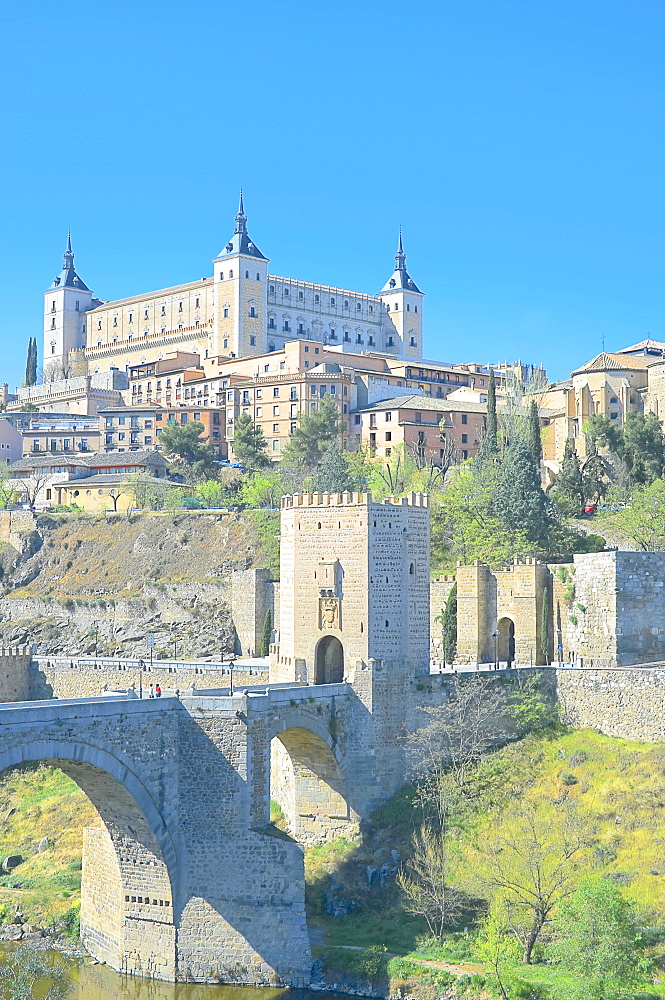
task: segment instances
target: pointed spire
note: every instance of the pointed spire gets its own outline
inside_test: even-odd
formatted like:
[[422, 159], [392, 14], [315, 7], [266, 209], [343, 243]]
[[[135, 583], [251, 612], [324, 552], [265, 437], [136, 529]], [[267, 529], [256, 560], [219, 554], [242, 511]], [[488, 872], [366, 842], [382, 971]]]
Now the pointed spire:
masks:
[[401, 224], [399, 228], [398, 251], [395, 257], [396, 263], [396, 270], [405, 270], [406, 255], [404, 254], [403, 247]]
[[74, 255], [72, 251], [71, 240], [71, 232], [72, 231], [68, 230], [67, 246], [66, 251], [64, 255], [64, 269], [67, 270], [72, 269], [74, 265]]
[[243, 194], [241, 187], [240, 192], [238, 211], [235, 221], [235, 234], [239, 234], [246, 233], [246, 224], [247, 220], [244, 213]]

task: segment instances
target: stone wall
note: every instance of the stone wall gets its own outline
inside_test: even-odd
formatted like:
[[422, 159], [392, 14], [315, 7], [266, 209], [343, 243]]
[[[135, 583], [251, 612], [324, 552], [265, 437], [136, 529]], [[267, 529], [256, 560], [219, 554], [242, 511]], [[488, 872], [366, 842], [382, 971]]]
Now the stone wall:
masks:
[[0, 648], [0, 702], [13, 702], [29, 700], [31, 698], [29, 676], [31, 656], [29, 648], [25, 647]]
[[[152, 667], [147, 659], [140, 670], [137, 662], [75, 657], [41, 657], [33, 659], [29, 656], [24, 658], [29, 664], [29, 679], [26, 698], [41, 700], [53, 698], [64, 699], [99, 696], [105, 691], [125, 691], [132, 688], [138, 692], [140, 679], [146, 696], [151, 684], [160, 685], [163, 691], [179, 690], [184, 693], [194, 688], [200, 691], [228, 688], [230, 684], [230, 671], [228, 667], [200, 664], [154, 661]], [[234, 687], [240, 688], [267, 682], [267, 671], [233, 669]], [[3, 660], [0, 658], [0, 693], [2, 692]], [[0, 701], [22, 700], [8, 696]]]
[[430, 590], [430, 642], [431, 658], [434, 663], [442, 663], [442, 627], [441, 622], [436, 620], [442, 613], [448, 600], [450, 592], [456, 581], [455, 575], [446, 575], [431, 579]]
[[665, 664], [659, 667], [613, 668], [601, 668], [597, 669], [568, 667], [556, 669], [556, 689], [564, 720], [573, 727], [596, 729], [610, 736], [649, 742], [665, 742]]

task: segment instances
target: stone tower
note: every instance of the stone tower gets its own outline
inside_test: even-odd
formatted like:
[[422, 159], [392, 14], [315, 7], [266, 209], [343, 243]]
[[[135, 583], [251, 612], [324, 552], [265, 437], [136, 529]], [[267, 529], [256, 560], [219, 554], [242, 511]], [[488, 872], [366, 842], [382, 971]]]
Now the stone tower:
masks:
[[340, 494], [301, 494], [282, 498], [281, 527], [280, 642], [271, 651], [270, 680], [278, 682], [334, 683], [349, 679], [373, 661], [396, 663], [410, 676], [429, 672], [429, 514], [426, 495], [413, 494], [403, 499], [389, 498], [382, 503], [373, 502], [368, 494], [348, 493]]
[[86, 313], [92, 306], [92, 293], [75, 271], [71, 240], [71, 234], [68, 234], [67, 247], [64, 255], [63, 268], [45, 293], [44, 302], [44, 340], [43, 361], [46, 378], [66, 377], [69, 373], [69, 351], [83, 349], [86, 339]]
[[247, 224], [241, 190], [238, 211], [236, 216], [234, 234], [214, 261], [214, 320], [213, 353], [217, 355], [245, 357], [263, 354], [267, 349], [267, 269], [268, 261], [250, 238], [247, 231]]
[[406, 256], [403, 250], [402, 234], [400, 229], [398, 244], [398, 251], [395, 257], [395, 269], [392, 276], [384, 286], [378, 296], [385, 305], [390, 320], [395, 330], [394, 334], [388, 334], [386, 342], [390, 350], [390, 336], [394, 338], [395, 351], [399, 356], [418, 358], [422, 358], [422, 305], [424, 296], [408, 274], [406, 267]]

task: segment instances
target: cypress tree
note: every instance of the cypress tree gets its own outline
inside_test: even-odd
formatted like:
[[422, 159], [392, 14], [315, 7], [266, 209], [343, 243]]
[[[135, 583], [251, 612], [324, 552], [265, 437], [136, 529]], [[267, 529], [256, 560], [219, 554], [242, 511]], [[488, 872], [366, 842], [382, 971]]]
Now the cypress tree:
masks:
[[444, 665], [453, 663], [456, 655], [457, 645], [457, 581], [452, 586], [446, 605], [441, 617], [442, 631], [442, 657]]
[[270, 652], [270, 646], [272, 631], [272, 617], [271, 612], [269, 609], [266, 613], [263, 626], [261, 642], [260, 655], [264, 657], [268, 656]]
[[522, 532], [529, 541], [536, 544], [543, 544], [552, 525], [551, 506], [541, 487], [540, 476], [531, 452], [525, 444], [518, 440], [507, 452], [501, 470], [501, 475], [493, 496], [492, 506], [503, 527], [509, 532], [517, 531]]
[[538, 467], [542, 457], [542, 445], [538, 409], [536, 402], [532, 400], [529, 407], [528, 424], [528, 446], [534, 461]]
[[30, 337], [27, 351], [25, 375], [25, 382], [26, 386], [32, 386], [36, 384], [37, 358], [37, 347], [36, 338]]
[[555, 490], [557, 495], [574, 504], [575, 513], [579, 514], [586, 501], [584, 479], [579, 460], [570, 440], [566, 440], [563, 458], [559, 474], [556, 481]]
[[488, 385], [487, 402], [486, 434], [484, 443], [487, 442], [486, 449], [488, 454], [496, 454], [498, 451], [498, 429], [496, 405], [496, 389], [494, 369], [490, 367], [490, 372]]
[[551, 614], [549, 588], [546, 584], [543, 594], [542, 610], [541, 629], [541, 649], [545, 664], [549, 665], [550, 628], [550, 616]]

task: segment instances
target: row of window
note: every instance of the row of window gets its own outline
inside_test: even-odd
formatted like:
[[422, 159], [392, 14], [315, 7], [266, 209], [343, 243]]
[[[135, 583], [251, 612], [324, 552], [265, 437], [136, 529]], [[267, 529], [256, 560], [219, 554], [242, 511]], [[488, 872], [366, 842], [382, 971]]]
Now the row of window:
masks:
[[[290, 290], [287, 286], [280, 289], [284, 297], [289, 298], [290, 296]], [[336, 305], [336, 297], [330, 296], [329, 303], [332, 307]], [[304, 301], [304, 293], [301, 289], [298, 293], [298, 301]], [[320, 296], [318, 293], [313, 295], [315, 304], [320, 304]], [[356, 302], [356, 312], [362, 311], [362, 302]], [[349, 300], [345, 299], [343, 302], [343, 308], [348, 309], [350, 308]], [[275, 295], [275, 286], [270, 284], [269, 289], [270, 294]], [[368, 308], [370, 314], [373, 314], [373, 305], [370, 304]]]

